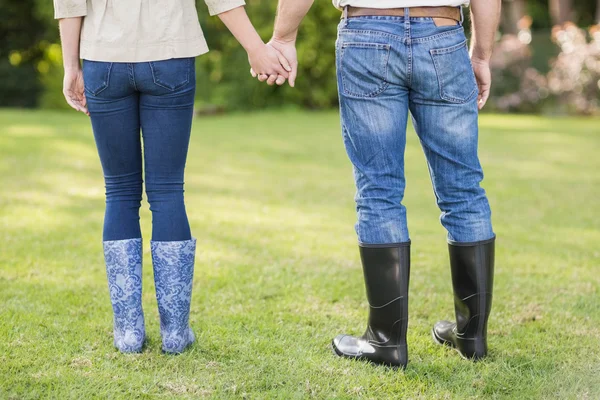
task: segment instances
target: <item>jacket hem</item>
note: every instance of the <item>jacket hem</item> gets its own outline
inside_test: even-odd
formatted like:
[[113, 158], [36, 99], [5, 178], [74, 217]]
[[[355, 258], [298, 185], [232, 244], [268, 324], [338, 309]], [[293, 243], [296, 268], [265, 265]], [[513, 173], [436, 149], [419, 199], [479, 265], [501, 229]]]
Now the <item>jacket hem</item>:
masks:
[[148, 62], [172, 59], [175, 58], [189, 58], [198, 56], [207, 53], [209, 49], [204, 37], [189, 41], [174, 41], [164, 42], [154, 45], [142, 45], [131, 48], [104, 43], [89, 43], [85, 41], [81, 40], [80, 58], [85, 60], [107, 62], [121, 62], [125, 63]]

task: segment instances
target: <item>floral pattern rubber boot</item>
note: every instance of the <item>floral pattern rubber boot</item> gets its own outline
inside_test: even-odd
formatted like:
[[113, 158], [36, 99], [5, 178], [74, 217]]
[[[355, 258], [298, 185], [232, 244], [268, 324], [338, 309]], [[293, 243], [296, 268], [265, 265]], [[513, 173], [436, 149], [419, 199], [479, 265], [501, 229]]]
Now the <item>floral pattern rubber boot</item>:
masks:
[[142, 306], [142, 238], [103, 242], [109, 290], [114, 316], [114, 346], [123, 353], [136, 353], [141, 352], [145, 341], [145, 333], [144, 316]]
[[173, 241], [167, 242], [151, 241], [151, 249], [158, 306], [160, 317], [160, 326], [162, 341], [162, 349], [165, 353], [180, 354], [196, 339], [189, 325], [189, 320], [196, 245], [196, 238], [186, 241]]

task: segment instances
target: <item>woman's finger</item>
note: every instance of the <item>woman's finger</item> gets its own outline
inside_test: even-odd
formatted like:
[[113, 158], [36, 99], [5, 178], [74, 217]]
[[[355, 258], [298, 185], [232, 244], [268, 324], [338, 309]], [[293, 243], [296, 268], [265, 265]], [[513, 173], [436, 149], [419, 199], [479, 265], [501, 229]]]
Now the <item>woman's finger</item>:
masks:
[[71, 98], [69, 94], [65, 93], [64, 92], [64, 96], [66, 101], [69, 106], [77, 111], [79, 111], [79, 107], [78, 106]]
[[254, 78], [258, 77], [257, 76], [257, 73], [255, 72], [253, 68], [251, 68], [250, 71], [251, 76]]
[[276, 80], [278, 79], [278, 75], [276, 74], [272, 74], [274, 75], [270, 75], [267, 81], [267, 84], [271, 86], [275, 84]]
[[278, 75], [276, 82], [277, 85], [279, 86], [283, 85], [286, 81], [285, 77], [284, 77], [280, 75]]
[[69, 106], [76, 110], [77, 111], [85, 113], [87, 115], [89, 115], [89, 113], [86, 106], [82, 104], [83, 103], [79, 100], [74, 98], [68, 94], [65, 94], [65, 98]]
[[258, 80], [261, 82], [265, 82], [269, 77], [270, 76], [265, 74], [261, 74], [258, 76]]

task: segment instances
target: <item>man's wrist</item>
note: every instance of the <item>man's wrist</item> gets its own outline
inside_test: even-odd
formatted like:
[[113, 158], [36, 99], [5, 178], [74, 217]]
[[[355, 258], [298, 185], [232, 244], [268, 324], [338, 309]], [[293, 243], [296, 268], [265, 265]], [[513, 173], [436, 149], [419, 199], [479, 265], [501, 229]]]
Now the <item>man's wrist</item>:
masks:
[[298, 29], [291, 32], [284, 33], [278, 32], [276, 29], [273, 34], [272, 40], [273, 40], [279, 43], [284, 44], [295, 43], [297, 38], [298, 33]]
[[483, 62], [489, 63], [492, 53], [491, 49], [482, 49], [476, 45], [471, 48], [470, 55], [472, 60], [477, 60]]

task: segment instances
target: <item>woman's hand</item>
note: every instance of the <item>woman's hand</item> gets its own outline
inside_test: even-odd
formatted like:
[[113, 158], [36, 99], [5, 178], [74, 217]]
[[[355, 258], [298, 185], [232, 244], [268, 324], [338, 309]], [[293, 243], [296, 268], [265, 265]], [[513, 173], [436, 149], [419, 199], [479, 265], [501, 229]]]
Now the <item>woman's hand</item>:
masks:
[[83, 73], [80, 67], [76, 69], [66, 69], [65, 72], [63, 84], [63, 93], [68, 104], [74, 109], [84, 113], [89, 116], [89, 113], [87, 107], [87, 103], [84, 90], [84, 86]]
[[257, 48], [250, 49], [248, 52], [249, 60], [252, 75], [256, 77], [258, 75], [260, 81], [266, 81], [270, 85], [278, 84], [282, 86], [289, 77], [289, 74], [292, 69], [287, 59], [277, 50], [268, 44], [261, 43]]

